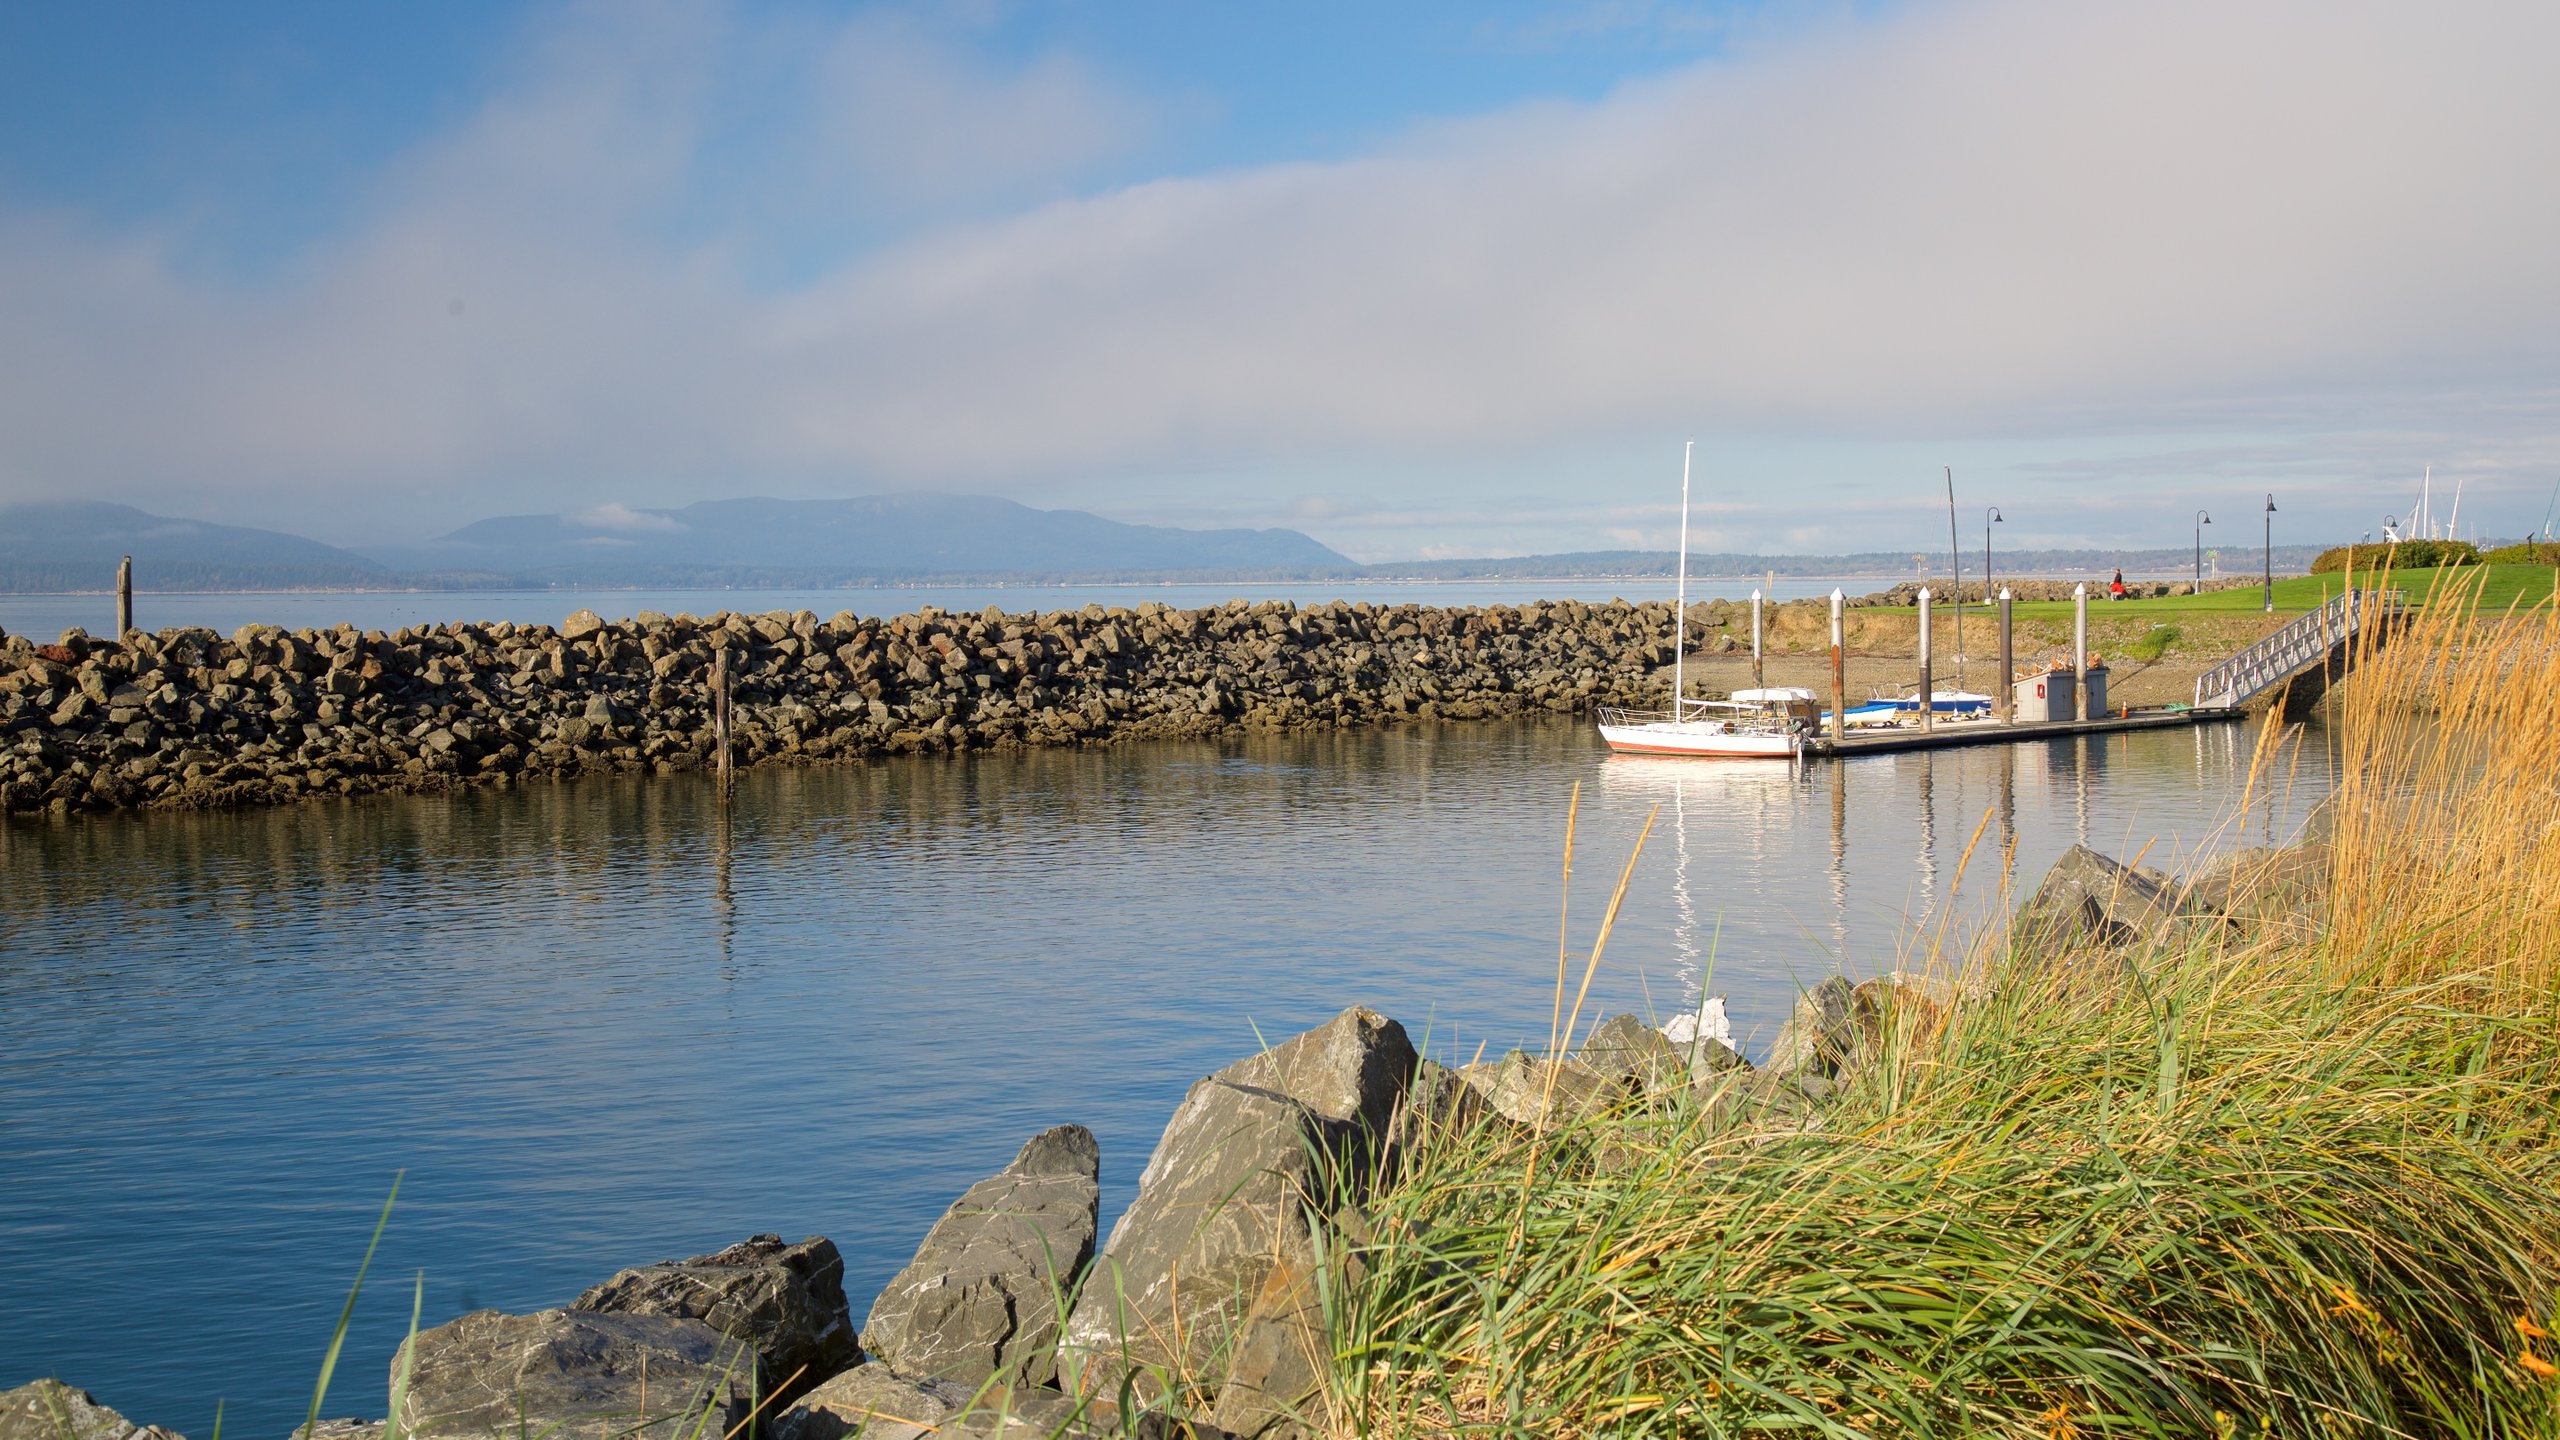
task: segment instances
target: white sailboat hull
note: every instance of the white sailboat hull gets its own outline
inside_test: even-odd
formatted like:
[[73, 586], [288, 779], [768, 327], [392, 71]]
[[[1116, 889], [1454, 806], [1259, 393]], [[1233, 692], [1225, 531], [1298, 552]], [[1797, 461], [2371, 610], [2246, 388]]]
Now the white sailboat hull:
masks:
[[1598, 730], [1611, 751], [1624, 754], [1728, 758], [1791, 759], [1798, 753], [1798, 735], [1738, 726], [1728, 722], [1709, 720], [1664, 721], [1630, 724], [1601, 723]]

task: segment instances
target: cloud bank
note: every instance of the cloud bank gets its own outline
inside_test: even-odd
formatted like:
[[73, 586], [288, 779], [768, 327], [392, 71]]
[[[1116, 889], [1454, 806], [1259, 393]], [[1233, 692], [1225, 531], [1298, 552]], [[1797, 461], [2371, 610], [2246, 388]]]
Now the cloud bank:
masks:
[[[497, 91], [462, 125], [394, 165], [348, 224], [254, 281], [205, 278], [177, 229], [121, 232], [0, 196], [1, 494], [188, 486], [274, 494], [535, 488], [565, 506], [647, 493], [648, 482], [746, 494], [777, 482], [992, 487], [1032, 500], [1051, 478], [1327, 458], [1486, 455], [1669, 426], [1799, 437], [2284, 428], [2305, 409], [2371, 421], [2500, 396], [2513, 424], [2547, 428], [2560, 378], [2560, 204], [2560, 9], [2536, 4], [2094, 3], [1957, 0], [1824, 24], [1579, 105], [1543, 104], [1431, 126], [1353, 160], [1172, 177], [1064, 199], [1039, 199], [1138, 144], [1156, 111], [1070, 59], [964, 60], [898, 19], [859, 17], [818, 45], [758, 46], [736, 17], [679, 3], [566, 11], [538, 26]], [[843, 194], [848, 245], [777, 283], [749, 260], [779, 192]], [[787, 169], [740, 180], [716, 138], [742, 85], [802, 93]], [[1030, 206], [989, 219], [881, 225], [958, 198], [984, 209], [1009, 194]]]

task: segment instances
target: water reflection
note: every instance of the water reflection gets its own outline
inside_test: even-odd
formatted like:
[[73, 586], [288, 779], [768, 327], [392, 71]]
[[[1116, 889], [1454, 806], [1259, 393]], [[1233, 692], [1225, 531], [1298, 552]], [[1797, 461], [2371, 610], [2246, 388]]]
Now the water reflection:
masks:
[[[1042, 1125], [1080, 1120], [1103, 1139], [1107, 1212], [1124, 1206], [1163, 1118], [1196, 1076], [1357, 1001], [1399, 1016], [1444, 1056], [1544, 1039], [1550, 1026], [1565, 799], [1585, 782], [1571, 943], [1582, 951], [1648, 812], [1662, 807], [1593, 995], [1594, 1014], [1693, 1007], [1707, 985], [1729, 996], [1737, 1033], [1765, 1041], [1802, 986], [1838, 964], [1868, 974], [1997, 917], [2000, 889], [1962, 849], [1991, 824], [2025, 884], [2074, 839], [2168, 864], [2213, 841], [2245, 784], [2258, 732], [2232, 727], [1788, 766], [1607, 757], [1582, 725], [1525, 722], [1030, 753], [747, 774], [726, 811], [706, 776], [535, 784], [511, 791], [0, 827], [0, 1353], [18, 1373], [66, 1372], [133, 1414], [200, 1428], [222, 1394], [233, 1426], [284, 1434], [392, 1171], [410, 1172], [377, 1272], [427, 1271], [429, 1324], [471, 1307], [556, 1305], [619, 1265], [712, 1248], [759, 1229], [835, 1236], [862, 1305], [944, 1206]], [[2286, 740], [2263, 777], [2249, 833], [2282, 836], [2326, 790], [2330, 751], [2317, 735]], [[347, 1374], [377, 1376], [407, 1312], [387, 1287], [359, 1312]]]

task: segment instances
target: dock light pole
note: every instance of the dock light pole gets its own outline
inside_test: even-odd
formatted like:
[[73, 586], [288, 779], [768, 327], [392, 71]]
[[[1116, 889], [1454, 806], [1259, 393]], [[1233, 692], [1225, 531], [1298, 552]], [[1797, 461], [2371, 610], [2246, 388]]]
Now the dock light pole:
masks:
[[1932, 595], [1929, 588], [1923, 586], [1918, 595], [1918, 700], [1920, 729], [1924, 733], [1932, 732], [1934, 727], [1931, 627]]
[[1996, 522], [2004, 522], [2004, 518], [1996, 506], [1987, 508], [1985, 527], [1984, 567], [1983, 580], [1987, 602], [1991, 595], [1992, 576], [1991, 555], [1991, 525]]
[[2195, 542], [2194, 581], [2197, 593], [2201, 593], [2202, 570], [2201, 557], [2201, 529], [2206, 525], [2211, 523], [2209, 515], [2201, 509], [2197, 512], [2195, 532], [2196, 538]]
[[2272, 582], [2271, 537], [2272, 515], [2276, 512], [2271, 493], [2267, 497], [2264, 513], [2265, 532], [2263, 546], [2264, 612], [2273, 613]]

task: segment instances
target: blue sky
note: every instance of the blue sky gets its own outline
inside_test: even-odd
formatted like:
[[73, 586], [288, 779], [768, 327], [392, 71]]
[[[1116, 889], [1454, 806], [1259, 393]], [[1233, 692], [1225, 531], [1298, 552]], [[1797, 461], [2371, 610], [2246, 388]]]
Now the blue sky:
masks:
[[2536, 69], [2560, 35], [2550, 7], [1911, 0], [1875, 5], [1011, 3], [780, 5], [638, 0], [615, 4], [16, 7], [0, 17], [0, 367], [0, 500], [81, 494], [352, 541], [397, 538], [494, 513], [921, 487], [987, 492], [1166, 524], [1292, 524], [1365, 559], [1668, 543], [1681, 439], [1699, 439], [1703, 544], [1775, 551], [1920, 548], [1944, 542], [1939, 466], [1954, 465], [1965, 511], [2002, 505], [2005, 544], [2183, 544], [2196, 507], [2248, 514], [2272, 491], [2294, 539], [2349, 538], [2408, 506], [2422, 466], [2466, 488], [2465, 520], [2510, 535], [2539, 525], [2560, 461], [2560, 103]]

